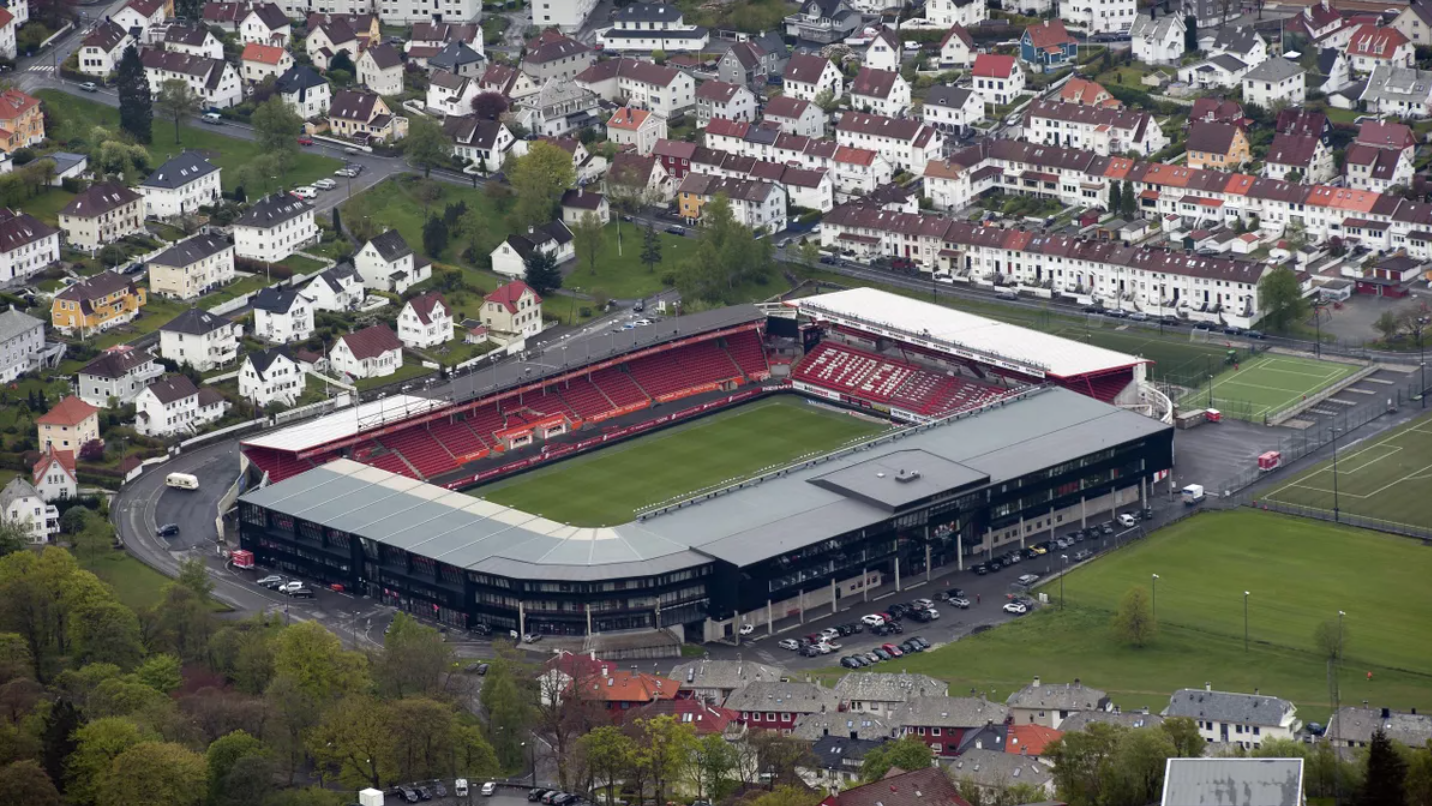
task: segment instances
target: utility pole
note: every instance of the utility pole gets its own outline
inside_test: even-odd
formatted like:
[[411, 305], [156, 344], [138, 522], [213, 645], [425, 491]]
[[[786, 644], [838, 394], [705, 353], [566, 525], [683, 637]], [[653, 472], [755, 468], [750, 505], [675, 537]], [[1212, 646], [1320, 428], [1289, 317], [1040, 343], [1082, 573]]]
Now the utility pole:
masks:
[[1248, 600], [1250, 595], [1249, 591], [1245, 590], [1244, 595], [1244, 634], [1245, 654], [1248, 650], [1249, 639], [1248, 616]]

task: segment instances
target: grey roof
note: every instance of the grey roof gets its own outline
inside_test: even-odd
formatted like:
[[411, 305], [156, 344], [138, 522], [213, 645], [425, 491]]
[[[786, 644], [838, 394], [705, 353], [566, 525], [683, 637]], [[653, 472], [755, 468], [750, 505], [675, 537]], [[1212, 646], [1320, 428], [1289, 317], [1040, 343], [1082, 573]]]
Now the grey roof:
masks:
[[1107, 706], [1108, 698], [1105, 691], [1086, 686], [1078, 682], [1063, 684], [1049, 684], [1037, 680], [1007, 697], [1007, 704], [1013, 708], [1030, 708], [1046, 710], [1063, 710], [1076, 711], [1101, 709]]
[[881, 738], [891, 735], [891, 729], [888, 722], [880, 716], [868, 713], [842, 712], [805, 714], [797, 717], [790, 734], [795, 738], [807, 741], [815, 741], [826, 735], [850, 736], [853, 732], [858, 738], [866, 739]]
[[1171, 758], [1167, 760], [1161, 806], [1303, 806], [1303, 759], [1221, 758]]
[[292, 362], [297, 363], [286, 345], [280, 345], [260, 351], [248, 353], [246, 357], [247, 361], [261, 378], [265, 375], [278, 358], [282, 357]]
[[1244, 69], [1247, 66], [1245, 62], [1230, 54], [1220, 54], [1209, 59], [1208, 63], [1214, 64], [1230, 72], [1237, 72]]
[[1182, 19], [1174, 15], [1166, 13], [1157, 19], [1152, 19], [1147, 13], [1139, 12], [1129, 32], [1131, 37], [1136, 39], [1142, 37], [1150, 38], [1157, 42], [1165, 40], [1177, 21]]
[[1264, 61], [1244, 75], [1244, 80], [1250, 80], [1270, 82], [1276, 83], [1295, 76], [1301, 75], [1304, 71], [1299, 65], [1287, 59], [1280, 57], [1274, 57]]
[[43, 329], [44, 325], [43, 321], [16, 310], [12, 307], [0, 313], [0, 345], [17, 337], [28, 333], [37, 328]]
[[947, 692], [948, 684], [927, 675], [907, 673], [852, 672], [843, 676], [836, 684], [833, 689], [843, 702], [906, 702], [915, 697], [944, 696]]
[[158, 255], [150, 259], [150, 263], [181, 268], [189, 266], [198, 261], [234, 247], [221, 237], [210, 235], [198, 235], [177, 243]]
[[973, 89], [942, 85], [930, 88], [925, 102], [927, 106], [933, 106], [957, 109], [962, 108], [973, 93]]
[[275, 83], [275, 90], [284, 95], [291, 94], [321, 86], [327, 83], [311, 66], [299, 64], [291, 67], [278, 78]]
[[893, 727], [974, 727], [992, 723], [1003, 724], [1008, 717], [1009, 709], [1005, 705], [991, 702], [981, 697], [924, 696], [910, 699], [891, 716], [890, 721]]
[[110, 379], [122, 378], [132, 369], [154, 362], [154, 356], [146, 350], [136, 349], [129, 349], [103, 353], [80, 370], [78, 374], [82, 376], [99, 377]]
[[1317, 68], [1320, 74], [1326, 76], [1330, 76], [1336, 65], [1338, 59], [1342, 56], [1342, 52], [1336, 48], [1324, 48], [1319, 51], [1317, 62]]
[[390, 263], [413, 252], [398, 231], [391, 229], [371, 239], [370, 243], [374, 246], [383, 260]]
[[1231, 27], [1223, 29], [1217, 36], [1214, 41], [1213, 49], [1228, 52], [1247, 55], [1258, 46], [1261, 38], [1251, 26]]
[[867, 753], [885, 743], [888, 738], [872, 739], [853, 739], [846, 735], [831, 734], [820, 738], [813, 744], [811, 751], [821, 768], [834, 770], [852, 766], [859, 767]]
[[337, 264], [322, 272], [313, 280], [314, 283], [322, 282], [335, 292], [340, 292], [344, 290], [342, 281], [346, 279], [355, 280], [361, 284], [362, 277], [351, 262], [346, 262]]
[[1294, 712], [1297, 708], [1290, 702], [1277, 697], [1186, 688], [1173, 693], [1168, 706], [1160, 714], [1165, 717], [1188, 717], [1198, 720], [1266, 726], [1282, 725], [1284, 717]]
[[1059, 723], [1059, 730], [1067, 733], [1085, 730], [1092, 724], [1105, 724], [1118, 725], [1129, 728], [1151, 727], [1161, 725], [1165, 719], [1158, 714], [1139, 711], [1077, 711]]
[[312, 206], [297, 198], [286, 194], [274, 194], [261, 199], [246, 211], [235, 221], [233, 225], [268, 229], [300, 216], [305, 212], [312, 213]]
[[738, 689], [754, 682], [778, 681], [787, 674], [783, 669], [770, 665], [741, 660], [697, 660], [675, 666], [669, 677], [678, 682], [683, 689]]
[[958, 745], [955, 749], [955, 755], [963, 755], [967, 750], [976, 749], [988, 749], [995, 752], [1004, 752], [1010, 725], [1003, 723], [991, 724], [966, 729], [961, 732]]
[[39, 494], [35, 487], [26, 479], [22, 476], [18, 476], [13, 479], [0, 490], [0, 510], [7, 510], [14, 501], [24, 498], [40, 498]]
[[832, 713], [837, 711], [838, 699], [832, 691], [814, 683], [794, 682], [756, 682], [734, 692], [729, 696], [725, 706], [729, 710], [751, 712], [771, 712]]
[[452, 72], [458, 72], [461, 66], [483, 61], [484, 57], [465, 42], [458, 40], [448, 44], [440, 51], [428, 59], [428, 67], [432, 69], [439, 68], [448, 70]]
[[682, 19], [682, 11], [674, 6], [657, 3], [642, 3], [638, 2], [623, 7], [613, 15], [614, 22], [663, 22], [674, 23]]
[[252, 300], [252, 307], [258, 310], [263, 310], [273, 313], [287, 313], [299, 297], [298, 291], [290, 287], [271, 287], [262, 288]]
[[1432, 737], [1432, 715], [1400, 712], [1387, 710], [1384, 717], [1383, 709], [1364, 707], [1343, 707], [1333, 714], [1328, 723], [1324, 738], [1339, 744], [1353, 743], [1368, 744], [1377, 728], [1382, 728], [1389, 738], [1411, 747], [1423, 747]]
[[967, 779], [980, 786], [991, 788], [1002, 788], [1017, 784], [1026, 784], [1038, 787], [1046, 787], [1053, 778], [1053, 769], [1043, 764], [1034, 758], [992, 749], [972, 748], [953, 759], [943, 763], [949, 776], [957, 782]]
[[1368, 78], [1366, 87], [1359, 97], [1363, 100], [1381, 100], [1417, 102], [1426, 102], [1432, 90], [1432, 72], [1387, 65], [1377, 65]]
[[55, 152], [42, 159], [47, 159], [54, 163], [56, 176], [61, 176], [78, 166], [84, 165], [87, 167], [88, 158], [86, 155], [67, 152]]
[[142, 182], [142, 186], [167, 189], [178, 189], [208, 174], [220, 170], [201, 155], [194, 152], [185, 152], [167, 161]]
[[191, 307], [160, 327], [160, 331], [180, 333], [188, 335], [202, 335], [228, 327], [236, 327], [233, 322], [221, 316], [215, 315], [206, 310]]

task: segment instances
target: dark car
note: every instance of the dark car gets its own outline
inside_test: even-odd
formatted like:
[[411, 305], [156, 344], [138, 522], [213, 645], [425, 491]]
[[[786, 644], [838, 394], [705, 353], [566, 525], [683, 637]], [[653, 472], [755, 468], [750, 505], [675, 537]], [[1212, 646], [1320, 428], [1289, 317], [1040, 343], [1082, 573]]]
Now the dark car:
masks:
[[313, 590], [305, 587], [290, 591], [288, 595], [296, 599], [312, 599], [315, 595]]
[[941, 592], [938, 597], [942, 602], [953, 598], [963, 598], [965, 594], [962, 588], [954, 587]]
[[431, 785], [432, 790], [435, 796], [439, 798], [445, 798], [448, 794], [448, 790], [443, 782], [434, 780]]
[[162, 537], [174, 536], [180, 534], [180, 529], [178, 525], [173, 523], [168, 523], [156, 527], [156, 535]]
[[1112, 524], [1107, 522], [1102, 524], [1100, 528], [1103, 535], [1110, 535], [1114, 534], [1114, 528]]
[[995, 558], [987, 562], [987, 567], [990, 572], [996, 572], [1005, 567], [1000, 558]]
[[822, 255], [819, 259], [819, 263], [826, 265], [838, 265], [839, 261], [835, 257], [827, 255]]
[[1214, 328], [1209, 323], [1205, 322], [1198, 322], [1193, 325], [1193, 330], [1206, 331], [1210, 331]]
[[976, 575], [981, 576], [988, 574], [990, 571], [986, 563], [980, 563], [971, 568]]
[[1018, 300], [1019, 298], [1018, 294], [1014, 291], [1004, 290], [1006, 291], [1001, 291], [996, 294], [996, 298], [1001, 300], [1012, 301]]
[[820, 651], [813, 645], [805, 645], [800, 650], [800, 654], [805, 657], [816, 657], [820, 655]]
[[1259, 331], [1255, 330], [1249, 330], [1244, 333], [1247, 338], [1260, 340], [1265, 338], [1264, 334]]
[[559, 793], [552, 801], [553, 806], [567, 806], [574, 803], [578, 800], [577, 796], [569, 793]]
[[411, 787], [407, 786], [400, 786], [397, 788], [402, 799], [408, 803], [419, 803], [420, 797], [417, 791]]
[[853, 658], [848, 656], [841, 659], [840, 664], [843, 668], [853, 669], [860, 668], [861, 664], [857, 663]]
[[684, 236], [686, 232], [685, 228], [677, 225], [673, 225], [665, 228], [665, 232], [672, 235], [680, 236]]
[[541, 788], [530, 789], [526, 799], [530, 802], [536, 802], [540, 801], [542, 797], [548, 790]]
[[555, 798], [556, 798], [564, 793], [559, 790], [551, 790], [542, 796], [541, 803], [550, 805], [554, 803]]
[[883, 661], [892, 659], [894, 656], [883, 648], [877, 647], [871, 651]]
[[431, 800], [433, 797], [431, 790], [424, 786], [417, 786], [417, 793], [420, 799], [424, 801]]
[[933, 619], [927, 610], [915, 610], [910, 615], [911, 618], [916, 621], [922, 623], [927, 623]]
[[1154, 515], [1152, 508], [1145, 507], [1139, 511], [1138, 516], [1141, 520], [1151, 520]]

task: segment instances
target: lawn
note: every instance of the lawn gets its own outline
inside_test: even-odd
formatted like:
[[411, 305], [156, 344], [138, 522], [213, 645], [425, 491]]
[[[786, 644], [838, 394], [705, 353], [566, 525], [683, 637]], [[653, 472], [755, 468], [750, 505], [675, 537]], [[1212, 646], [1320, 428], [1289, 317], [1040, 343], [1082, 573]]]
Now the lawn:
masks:
[[[1425, 641], [1425, 623], [1432, 614], [1432, 589], [1423, 583], [1432, 568], [1432, 553], [1413, 540], [1250, 510], [1200, 514], [1071, 572], [1064, 580], [1065, 612], [1058, 612], [1061, 586], [1053, 581], [1042, 588], [1051, 605], [1018, 622], [958, 642], [940, 651], [902, 660], [911, 672], [928, 672], [953, 681], [957, 690], [973, 685], [1001, 698], [1037, 675], [1059, 681], [1076, 678], [1106, 690], [1125, 708], [1149, 706], [1157, 710], [1175, 689], [1212, 683], [1217, 689], [1275, 694], [1298, 702], [1305, 720], [1325, 716], [1330, 704], [1326, 662], [1315, 646], [1314, 628], [1343, 612], [1348, 657], [1342, 673], [1342, 698], [1346, 703], [1364, 699], [1399, 709], [1432, 706], [1432, 642]], [[1148, 588], [1158, 573], [1155, 607], [1161, 633], [1142, 650], [1116, 643], [1107, 624], [1121, 597], [1133, 586]], [[1244, 591], [1248, 591], [1248, 651], [1244, 650]], [[1390, 591], [1397, 591], [1396, 607], [1387, 606]]]
[[505, 216], [506, 202], [500, 203], [483, 188], [463, 187], [436, 182], [430, 183], [439, 193], [435, 200], [425, 204], [414, 192], [425, 184], [415, 176], [384, 181], [344, 203], [342, 210], [342, 218], [351, 225], [365, 217], [377, 224], [380, 230], [397, 229], [411, 248], [433, 260], [451, 264], [466, 263], [457, 258], [472, 242], [467, 238], [452, 238], [441, 254], [430, 255], [424, 250], [422, 232], [427, 213], [441, 215], [448, 204], [465, 203], [468, 211], [478, 210], [485, 220], [491, 222], [490, 229], [483, 232], [476, 248], [485, 255], [498, 246], [509, 232]]
[[49, 187], [35, 197], [24, 202], [20, 205], [21, 209], [43, 222], [52, 226], [58, 226], [58, 216], [61, 209], [68, 204], [75, 194], [58, 187]]
[[[1358, 367], [1353, 365], [1265, 353], [1261, 356], [1240, 361], [1230, 366], [1211, 360], [1207, 362], [1209, 369], [1201, 369], [1193, 378], [1182, 381], [1190, 390], [1177, 402], [1188, 405], [1217, 408], [1236, 418], [1260, 422], [1265, 416], [1280, 411], [1357, 372]], [[1213, 375], [1211, 381], [1207, 380], [1210, 371]]]
[[403, 365], [394, 374], [382, 377], [357, 379], [354, 385], [361, 391], [400, 383], [432, 373], [432, 370], [425, 368], [411, 356], [405, 356]]
[[[1379, 435], [1364, 443], [1351, 444], [1339, 452], [1336, 479], [1339, 511], [1364, 517], [1426, 528], [1432, 525], [1432, 414], [1385, 435]], [[1269, 500], [1325, 511], [1333, 510], [1334, 476], [1332, 462], [1327, 461], [1264, 496]]]
[[478, 488], [470, 494], [562, 522], [582, 526], [597, 526], [630, 522], [639, 510], [716, 485], [749, 476], [770, 465], [786, 463], [813, 451], [828, 451], [850, 441], [864, 438], [883, 430], [883, 426], [818, 408], [797, 400], [780, 398], [752, 404], [556, 464], [552, 467]]
[[325, 267], [326, 263], [303, 255], [292, 254], [277, 262], [292, 270], [295, 274], [304, 275], [315, 273]]
[[[597, 258], [595, 271], [583, 260], [576, 261], [575, 268], [564, 279], [564, 287], [590, 294], [600, 290], [610, 298], [631, 299], [651, 296], [663, 290], [662, 276], [675, 271], [694, 249], [696, 240], [658, 231], [657, 236], [661, 245], [661, 262], [650, 271], [640, 260], [644, 233], [643, 228], [614, 222], [605, 228], [602, 246]], [[621, 253], [618, 252], [617, 226], [621, 227]]]
[[[122, 604], [141, 612], [158, 604], [163, 600], [163, 589], [171, 582], [170, 578], [151, 568], [123, 551], [116, 550], [103, 554], [92, 556], [77, 555], [83, 568], [90, 571], [113, 588], [116, 596]], [[228, 607], [217, 601], [213, 601], [210, 609], [216, 612], [227, 611]]]
[[140, 316], [126, 325], [109, 330], [94, 339], [94, 346], [101, 350], [130, 341], [140, 335], [151, 333], [189, 308], [187, 303], [166, 299], [157, 295], [146, 294], [146, 303], [140, 310]]
[[[146, 147], [150, 155], [151, 167], [157, 167], [183, 150], [200, 150], [216, 165], [222, 169], [221, 181], [224, 190], [230, 191], [238, 184], [238, 169], [263, 153], [263, 147], [257, 142], [228, 136], [222, 133], [224, 128], [192, 123], [180, 127], [180, 143], [176, 144], [173, 123], [155, 115], [152, 142]], [[49, 111], [58, 115], [63, 123], [50, 136], [62, 143], [75, 139], [86, 139], [94, 126], [118, 129], [119, 109], [54, 90], [45, 89], [36, 93]], [[343, 166], [342, 161], [310, 153], [299, 153], [293, 166], [282, 178], [286, 188], [302, 185], [330, 175]]]
[[257, 274], [252, 274], [240, 277], [237, 281], [203, 297], [199, 302], [200, 306], [206, 309], [211, 309], [216, 306], [247, 294], [255, 292], [265, 287], [269, 284], [265, 277]]

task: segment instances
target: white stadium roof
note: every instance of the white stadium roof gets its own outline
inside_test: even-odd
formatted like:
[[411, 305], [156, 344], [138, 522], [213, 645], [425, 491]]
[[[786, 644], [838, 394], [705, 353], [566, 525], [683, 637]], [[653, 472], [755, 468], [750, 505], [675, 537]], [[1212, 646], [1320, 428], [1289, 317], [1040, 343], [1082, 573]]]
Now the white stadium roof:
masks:
[[243, 441], [243, 445], [295, 452], [299, 452], [403, 420], [450, 405], [450, 401], [399, 394], [385, 397], [262, 434], [255, 438]]
[[1146, 359], [971, 314], [966, 312], [870, 288], [861, 287], [785, 302], [813, 317], [893, 337], [1025, 373], [1067, 378], [1148, 363]]

